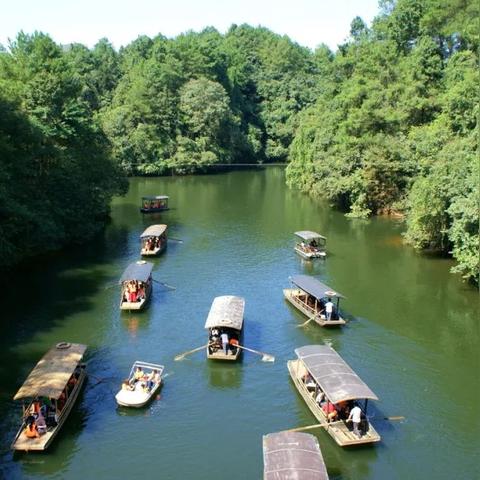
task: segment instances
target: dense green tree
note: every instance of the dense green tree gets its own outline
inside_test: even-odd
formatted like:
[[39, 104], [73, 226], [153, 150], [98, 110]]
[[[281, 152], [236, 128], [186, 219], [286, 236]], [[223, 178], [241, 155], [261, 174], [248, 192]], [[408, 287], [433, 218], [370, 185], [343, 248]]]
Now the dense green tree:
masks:
[[108, 143], [94, 118], [94, 114], [84, 96], [83, 85], [70, 59], [48, 36], [42, 34], [26, 35], [21, 33], [10, 46], [10, 52], [0, 55], [0, 160], [1, 164], [0, 187], [1, 206], [0, 215], [0, 266], [10, 265], [27, 256], [58, 248], [67, 243], [88, 239], [104, 224], [112, 195], [125, 191], [126, 183], [118, 168], [110, 161]]

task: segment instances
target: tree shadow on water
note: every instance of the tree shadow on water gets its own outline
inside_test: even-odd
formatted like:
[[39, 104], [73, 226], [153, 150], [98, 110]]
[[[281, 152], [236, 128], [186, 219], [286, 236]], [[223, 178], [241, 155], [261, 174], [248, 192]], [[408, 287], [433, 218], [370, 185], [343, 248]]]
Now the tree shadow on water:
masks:
[[[128, 237], [127, 229], [110, 226], [88, 243], [81, 246], [74, 246], [29, 262], [0, 278], [0, 289], [6, 294], [0, 324], [0, 379], [2, 386], [0, 397], [0, 454], [2, 458], [2, 469], [6, 469], [8, 478], [14, 478], [19, 469], [14, 464], [16, 459], [8, 449], [19, 425], [21, 407], [18, 402], [13, 402], [12, 398], [32, 369], [53, 344], [60, 341], [70, 341], [84, 343], [90, 338], [92, 326], [87, 322], [79, 323], [76, 316], [94, 310], [98, 301], [95, 297], [100, 295], [106, 284], [117, 280], [119, 267], [115, 263], [124, 253]], [[82, 399], [78, 399], [63, 430], [68, 429], [70, 434], [76, 431], [75, 420], [80, 413], [79, 406]], [[34, 469], [39, 473], [44, 468], [62, 468], [58, 461], [42, 460]], [[63, 441], [63, 431], [48, 450], [55, 451], [55, 443]], [[62, 339], [55, 335], [56, 330], [61, 331]], [[80, 420], [78, 431], [82, 429]]]

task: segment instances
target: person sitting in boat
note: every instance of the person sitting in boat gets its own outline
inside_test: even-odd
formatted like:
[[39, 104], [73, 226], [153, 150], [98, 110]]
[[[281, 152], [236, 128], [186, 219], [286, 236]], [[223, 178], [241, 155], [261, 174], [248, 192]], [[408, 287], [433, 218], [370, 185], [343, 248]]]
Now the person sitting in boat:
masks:
[[307, 390], [312, 391], [310, 390], [315, 390], [316, 386], [316, 384], [313, 378], [309, 372], [306, 372], [302, 377], [303, 382], [304, 382], [307, 389]]
[[134, 378], [135, 382], [139, 382], [138, 381], [143, 379], [145, 375], [144, 372], [140, 366], [137, 366], [134, 374]]
[[329, 402], [325, 402], [322, 407], [323, 412], [324, 412], [327, 417], [327, 422], [331, 422], [335, 420], [337, 418], [338, 414], [336, 407], [333, 403]]
[[136, 302], [137, 294], [136, 282], [134, 281], [132, 281], [128, 283], [128, 301], [132, 303], [134, 303]]
[[314, 251], [318, 246], [318, 244], [316, 240], [314, 238], [311, 243], [310, 244], [310, 245]]
[[325, 396], [324, 392], [320, 391], [319, 391], [315, 399], [316, 403], [321, 406], [322, 406], [324, 402]]
[[133, 391], [134, 389], [134, 387], [130, 384], [129, 379], [125, 379], [122, 383], [122, 390]]
[[150, 391], [155, 385], [158, 385], [160, 381], [160, 376], [158, 370], [154, 369], [150, 372], [150, 373], [147, 378], [147, 387]]
[[239, 343], [238, 339], [234, 338], [231, 338], [229, 341], [230, 349], [233, 355], [235, 355], [237, 351]]
[[137, 282], [136, 289], [137, 290], [136, 301], [138, 302], [145, 298], [145, 290], [143, 282]]
[[36, 424], [35, 421], [31, 421], [30, 423], [27, 423], [27, 425], [25, 429], [25, 433], [28, 439], [29, 438], [37, 438], [40, 436], [37, 430]]
[[45, 419], [41, 412], [39, 412], [39, 415], [35, 422], [38, 434], [41, 435], [45, 434], [47, 431], [47, 427]]

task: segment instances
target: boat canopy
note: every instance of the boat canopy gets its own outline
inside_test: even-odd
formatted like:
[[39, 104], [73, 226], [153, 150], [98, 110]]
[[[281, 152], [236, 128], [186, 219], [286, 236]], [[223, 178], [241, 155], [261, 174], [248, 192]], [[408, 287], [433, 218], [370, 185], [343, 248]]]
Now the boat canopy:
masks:
[[328, 474], [326, 468], [319, 446], [317, 439], [311, 434], [296, 432], [278, 432], [263, 436], [264, 476], [264, 480], [328, 480]]
[[161, 195], [157, 196], [142, 196], [142, 199], [145, 200], [168, 200], [169, 198], [169, 196]]
[[304, 365], [330, 401], [335, 404], [341, 401], [360, 399], [369, 399], [378, 400], [378, 398], [373, 392], [358, 376], [348, 365], [333, 348], [325, 345], [311, 345], [295, 349], [295, 352]]
[[133, 280], [144, 282], [148, 280], [151, 274], [153, 268], [153, 264], [149, 262], [141, 261], [137, 261], [137, 262], [130, 264], [126, 269], [122, 275], [119, 282], [120, 284], [126, 281]]
[[229, 327], [238, 330], [242, 330], [245, 301], [243, 298], [235, 296], [221, 296], [214, 298], [214, 299], [205, 324], [206, 329], [217, 327]]
[[156, 225], [152, 225], [147, 228], [142, 234], [140, 237], [141, 238], [154, 237], [158, 237], [162, 235], [167, 229], [167, 225], [163, 224], [160, 224]]
[[309, 294], [318, 299], [325, 297], [329, 297], [346, 298], [341, 294], [333, 290], [328, 286], [322, 283], [313, 277], [306, 275], [295, 275], [289, 278], [292, 283]]
[[305, 241], [310, 241], [316, 239], [321, 239], [326, 240], [326, 237], [323, 236], [315, 232], [311, 231], [299, 231], [294, 233], [296, 236]]
[[54, 399], [58, 399], [81, 360], [87, 348], [86, 345], [62, 342], [51, 348], [36, 365], [14, 397], [14, 400], [26, 398], [43, 397]]

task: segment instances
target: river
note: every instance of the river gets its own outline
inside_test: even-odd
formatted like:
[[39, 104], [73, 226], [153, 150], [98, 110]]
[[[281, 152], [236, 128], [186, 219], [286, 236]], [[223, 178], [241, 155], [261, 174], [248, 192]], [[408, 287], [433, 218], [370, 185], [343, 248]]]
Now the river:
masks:
[[[479, 293], [448, 272], [452, 261], [419, 254], [401, 243], [402, 222], [390, 219], [350, 220], [324, 203], [285, 187], [283, 169], [274, 167], [260, 171], [240, 171], [216, 175], [132, 179], [127, 196], [113, 200], [111, 220], [104, 232], [89, 244], [48, 256], [21, 268], [4, 282], [0, 344], [0, 401], [1, 477], [9, 479], [116, 479], [120, 478], [167, 479], [262, 479], [262, 435], [316, 422], [289, 379], [286, 364], [298, 346], [326, 343], [333, 346], [380, 398], [371, 413], [378, 417], [405, 416], [405, 421], [372, 420], [383, 441], [373, 446], [342, 450], [325, 431], [316, 432], [331, 479], [478, 479], [479, 418], [478, 414], [479, 330]], [[22, 409], [11, 398], [40, 357], [57, 341], [87, 343], [88, 381], [65, 426], [47, 453], [13, 454], [8, 450]], [[175, 363], [174, 355], [206, 343], [204, 323], [214, 296], [235, 294], [246, 298], [244, 345], [276, 355], [275, 363], [264, 363], [259, 356], [247, 352], [239, 364], [208, 363], [202, 351]], [[167, 252], [155, 261], [154, 278], [177, 288], [170, 291], [155, 283], [153, 299], [147, 311], [137, 314], [120, 313], [117, 281], [126, 266], [139, 258], [139, 235], [150, 223], [168, 223], [170, 235], [184, 242], [169, 241]], [[347, 296], [342, 308], [350, 322], [342, 329], [323, 329], [314, 324], [297, 328], [305, 319], [283, 299], [282, 289], [289, 286], [288, 276], [300, 273], [311, 274]], [[136, 359], [165, 364], [166, 379], [158, 399], [137, 412], [117, 408], [114, 395]], [[304, 229], [315, 230], [327, 236], [328, 258], [307, 263], [293, 252], [293, 231]], [[139, 206], [142, 194], [169, 194], [172, 209], [159, 215], [140, 215]]]

